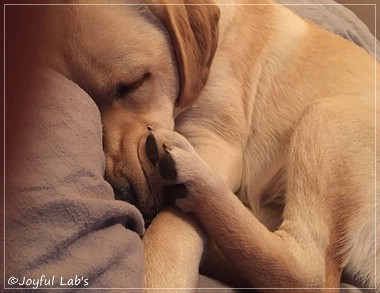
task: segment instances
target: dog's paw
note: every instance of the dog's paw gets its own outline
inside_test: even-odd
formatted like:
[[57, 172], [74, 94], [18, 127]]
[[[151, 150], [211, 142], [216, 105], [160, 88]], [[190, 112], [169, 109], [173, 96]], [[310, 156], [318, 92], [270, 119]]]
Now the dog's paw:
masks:
[[190, 211], [195, 203], [203, 194], [205, 189], [209, 189], [210, 185], [210, 179], [213, 175], [209, 167], [199, 155], [187, 139], [176, 132], [163, 129], [151, 131], [146, 140], [146, 154], [150, 161], [156, 168], [159, 173], [166, 183], [163, 190], [164, 195], [169, 202], [173, 202], [185, 211]]

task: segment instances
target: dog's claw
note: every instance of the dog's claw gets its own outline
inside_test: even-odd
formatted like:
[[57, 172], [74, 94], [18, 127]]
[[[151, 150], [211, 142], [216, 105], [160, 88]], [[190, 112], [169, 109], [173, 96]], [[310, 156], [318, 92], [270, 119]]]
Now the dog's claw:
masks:
[[163, 144], [163, 149], [167, 152], [172, 150], [172, 147], [169, 143], [165, 142]]
[[158, 168], [160, 175], [164, 178], [169, 180], [173, 180], [177, 179], [177, 173], [175, 161], [169, 153], [165, 153], [160, 159], [158, 163]]
[[159, 157], [159, 155], [156, 140], [153, 134], [149, 134], [146, 140], [146, 144], [145, 144], [147, 156], [150, 161], [153, 165], [156, 165], [158, 161]]

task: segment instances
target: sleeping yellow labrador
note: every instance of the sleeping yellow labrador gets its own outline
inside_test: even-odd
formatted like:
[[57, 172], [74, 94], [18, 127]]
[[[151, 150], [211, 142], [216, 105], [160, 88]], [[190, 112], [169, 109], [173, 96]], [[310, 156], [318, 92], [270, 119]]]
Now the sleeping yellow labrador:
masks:
[[[380, 250], [375, 241], [376, 203], [375, 178], [375, 89], [375, 74], [380, 75], [376, 62], [363, 49], [300, 18], [284, 7], [277, 5], [219, 5], [205, 1], [209, 5], [156, 5], [165, 3], [154, 0], [143, 2], [154, 5], [49, 7], [47, 15], [51, 30], [49, 46], [41, 50], [43, 59], [51, 66], [77, 83], [95, 99], [102, 113], [106, 159], [106, 175], [119, 197], [137, 205], [148, 223], [158, 213], [143, 238], [146, 258], [145, 277], [147, 287], [195, 288], [197, 282], [199, 265], [204, 254], [204, 267], [211, 267], [211, 274], [258, 288], [322, 288], [326, 291], [337, 291], [342, 278], [360, 287], [375, 288], [379, 292], [379, 274], [375, 275], [375, 253]], [[273, 4], [270, 0], [242, 0], [237, 3]], [[163, 209], [172, 202], [179, 208]], [[186, 4], [199, 3], [185, 0]]]

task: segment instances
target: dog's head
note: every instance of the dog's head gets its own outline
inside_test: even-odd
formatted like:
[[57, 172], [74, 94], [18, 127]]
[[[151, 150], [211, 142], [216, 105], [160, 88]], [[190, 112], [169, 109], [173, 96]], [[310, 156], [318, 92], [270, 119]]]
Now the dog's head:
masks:
[[[163, 203], [160, 179], [154, 174], [149, 174], [144, 167], [146, 156], [144, 149], [148, 128], [161, 128], [174, 129], [174, 118], [182, 111], [192, 105], [202, 90], [208, 77], [210, 65], [217, 46], [219, 10], [215, 5], [163, 5], [163, 0], [152, 0], [143, 5], [85, 6], [72, 6], [61, 8], [49, 7], [56, 12], [48, 14], [52, 17], [49, 21], [55, 34], [50, 36], [54, 49], [45, 52], [54, 67], [81, 86], [96, 102], [101, 111], [104, 133], [104, 148], [106, 156], [106, 177], [113, 186], [117, 197], [133, 203], [141, 210], [145, 218], [152, 218]], [[197, 4], [190, 0], [182, 0], [183, 4]]]

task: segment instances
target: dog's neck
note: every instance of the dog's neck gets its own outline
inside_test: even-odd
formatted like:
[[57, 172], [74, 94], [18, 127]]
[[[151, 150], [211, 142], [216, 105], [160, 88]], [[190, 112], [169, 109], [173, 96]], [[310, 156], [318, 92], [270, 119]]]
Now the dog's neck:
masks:
[[[250, 199], [255, 199], [255, 193], [258, 197], [264, 190], [269, 182], [276, 176], [283, 164], [282, 157], [290, 134], [287, 131], [304, 103], [299, 103], [299, 110], [292, 100], [297, 99], [291, 95], [287, 82], [282, 79], [283, 74], [294, 55], [296, 51], [300, 49], [300, 44], [308, 29], [306, 22], [284, 7], [275, 5], [268, 1], [267, 5], [237, 6], [232, 9], [226, 6], [221, 8], [221, 25], [230, 25], [222, 29], [219, 51], [221, 57], [225, 48], [234, 48], [235, 52], [228, 55], [239, 57], [234, 60], [230, 60], [230, 68], [236, 68], [230, 79], [243, 83], [238, 87], [246, 90], [240, 93], [245, 106], [244, 110], [246, 127], [246, 137], [242, 144], [247, 147], [243, 157], [250, 156], [246, 152], [260, 146], [263, 151], [258, 151], [263, 157], [252, 158], [251, 163], [255, 164], [255, 168], [245, 167], [242, 171], [241, 191], [245, 194], [251, 194]], [[275, 130], [275, 135], [271, 133], [265, 133], [265, 129]], [[260, 174], [252, 174], [252, 170], [257, 170]], [[255, 182], [254, 178], [260, 178], [260, 182]], [[265, 150], [270, 149], [274, 151], [269, 153]], [[251, 206], [254, 204], [246, 202]], [[217, 61], [219, 56], [215, 56]], [[266, 110], [269, 106], [270, 111]], [[289, 90], [289, 94], [285, 93]]]
[[[220, 5], [221, 14], [218, 49], [211, 67], [208, 83], [193, 110], [189, 110], [184, 116], [188, 122], [196, 118], [197, 123], [178, 124], [179, 130], [189, 136], [198, 137], [191, 142], [196, 145], [198, 140], [203, 144], [208, 140], [222, 140], [217, 143], [223, 151], [215, 150], [214, 155], [220, 159], [209, 162], [223, 176], [232, 190], [236, 190], [241, 187], [243, 177], [260, 177], [255, 174], [247, 174], [242, 162], [242, 149], [253, 141], [262, 140], [262, 147], [280, 151], [282, 141], [287, 134], [283, 126], [291, 122], [285, 120], [291, 120], [292, 113], [281, 114], [281, 108], [292, 108], [285, 105], [276, 105], [265, 118], [262, 113], [269, 104], [291, 103], [285, 99], [274, 101], [279, 96], [275, 93], [278, 89], [277, 80], [289, 59], [299, 47], [299, 42], [307, 29], [306, 23], [301, 19], [283, 7], [272, 5]], [[251, 161], [263, 167], [254, 168], [266, 176], [268, 181], [274, 176], [281, 166], [275, 154], [271, 157], [255, 158]], [[267, 128], [279, 130], [278, 137], [274, 138], [280, 146], [268, 145], [267, 133], [263, 137], [257, 136]], [[269, 182], [254, 182], [256, 194]], [[209, 115], [206, 109], [213, 109], [219, 113], [217, 117]], [[271, 154], [263, 150], [263, 154]], [[205, 113], [198, 111], [203, 108]], [[268, 126], [272, 122], [277, 124]], [[252, 138], [253, 131], [256, 136]], [[208, 138], [215, 134], [214, 138]], [[267, 4], [274, 4], [268, 1]]]

